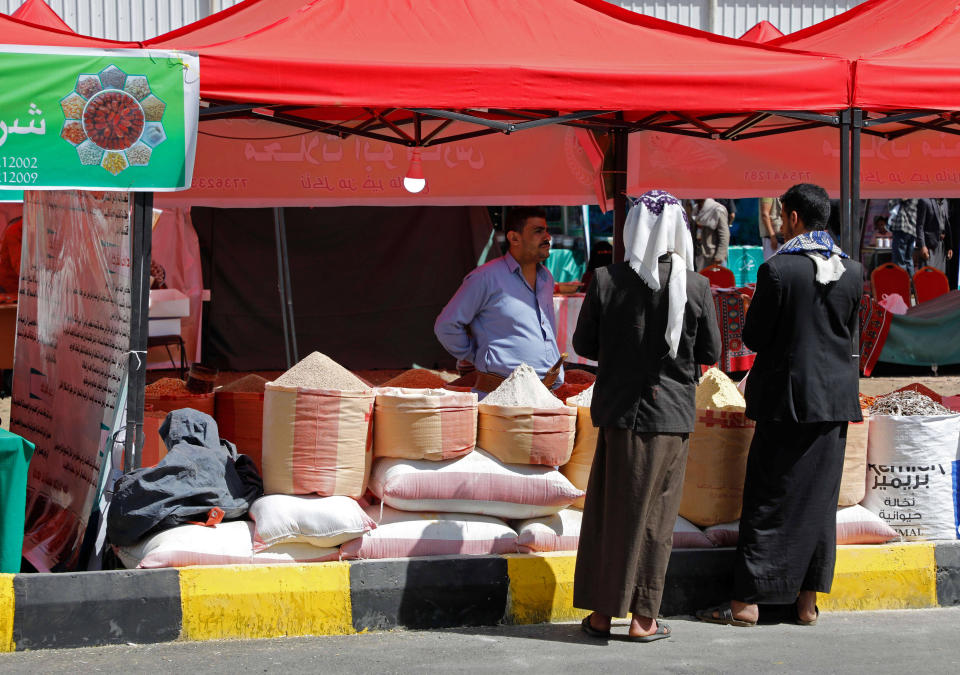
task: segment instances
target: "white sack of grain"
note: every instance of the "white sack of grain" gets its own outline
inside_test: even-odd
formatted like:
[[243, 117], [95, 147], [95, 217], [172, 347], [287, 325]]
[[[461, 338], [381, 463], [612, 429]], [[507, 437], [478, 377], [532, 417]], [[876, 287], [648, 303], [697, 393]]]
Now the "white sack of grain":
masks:
[[876, 515], [859, 504], [838, 509], [836, 520], [836, 544], [843, 545], [881, 544], [898, 538], [897, 532]]
[[496, 518], [464, 513], [408, 512], [377, 505], [366, 508], [369, 516], [377, 521], [377, 528], [350, 542], [344, 544], [341, 551], [343, 559], [374, 559], [447, 555], [481, 555], [513, 553], [517, 550], [517, 533], [504, 522]]
[[250, 506], [249, 515], [256, 524], [254, 550], [258, 552], [283, 544], [300, 543], [321, 547], [335, 547], [345, 542], [358, 537], [376, 527], [374, 521], [369, 518], [356, 500], [345, 496], [323, 497], [284, 495], [275, 494], [261, 497]]
[[522, 553], [562, 551], [576, 551], [578, 547], [583, 513], [579, 509], [566, 508], [553, 515], [535, 519], [529, 519], [522, 521], [516, 525], [518, 536], [518, 550]]
[[678, 516], [675, 522], [673, 533], [673, 548], [681, 549], [692, 548], [710, 548], [714, 545], [699, 528], [689, 521], [682, 517]]
[[906, 540], [954, 540], [960, 538], [957, 502], [958, 448], [960, 441], [960, 414], [928, 416], [922, 415], [884, 415], [873, 413], [870, 418], [867, 455], [866, 494], [862, 505], [882, 519]]
[[254, 523], [247, 521], [229, 521], [210, 527], [195, 525], [183, 525], [148, 536], [136, 544], [117, 548], [117, 555], [126, 568], [159, 568], [192, 566], [252, 564], [264, 565], [291, 564], [337, 560], [340, 552], [338, 548], [323, 548], [299, 543], [280, 545], [261, 553], [255, 552], [253, 547]]
[[546, 466], [504, 464], [482, 449], [478, 448], [466, 456], [441, 462], [387, 458], [376, 459], [371, 476], [370, 488], [375, 496], [396, 509], [410, 511], [469, 513], [512, 519], [533, 518], [553, 514], [566, 507], [583, 495], [557, 470]]
[[315, 351], [275, 381], [267, 384], [264, 392], [262, 466], [265, 492], [269, 494], [316, 494], [322, 496], [348, 496], [358, 498], [364, 494], [372, 458], [372, 421], [375, 393], [345, 368]]
[[[566, 400], [567, 405], [576, 407], [577, 412], [575, 442], [569, 461], [560, 467], [561, 472], [579, 489], [586, 491], [590, 472], [597, 445], [599, 429], [593, 425], [590, 409], [594, 388], [592, 384], [588, 389]], [[585, 497], [574, 502], [573, 506], [583, 509]]]

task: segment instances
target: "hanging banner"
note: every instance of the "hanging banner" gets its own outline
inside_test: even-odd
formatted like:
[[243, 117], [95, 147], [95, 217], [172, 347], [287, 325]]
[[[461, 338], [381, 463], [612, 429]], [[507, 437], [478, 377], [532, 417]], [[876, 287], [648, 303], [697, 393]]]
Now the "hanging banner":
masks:
[[[840, 131], [833, 128], [820, 128], [736, 141], [709, 140], [657, 132], [639, 132], [630, 134], [628, 160], [628, 193], [637, 196], [650, 189], [664, 189], [682, 198], [724, 197], [729, 198], [779, 196], [795, 183], [814, 183], [823, 186], [833, 198], [840, 198]], [[867, 198], [960, 197], [960, 137], [933, 131], [921, 131], [892, 140], [865, 134], [861, 136], [860, 197]]]
[[17, 203], [23, 201], [23, 190], [0, 190], [0, 202], [6, 202]]
[[[318, 132], [306, 132], [263, 120], [214, 120], [202, 122], [198, 145], [198, 159], [190, 191], [156, 197], [158, 207], [210, 206], [231, 207], [376, 205], [380, 206], [511, 205], [572, 205], [595, 204], [603, 193], [600, 173], [604, 156], [589, 131], [556, 125], [506, 135], [498, 133], [423, 148], [421, 156], [426, 188], [415, 195], [403, 189], [403, 179], [409, 168], [412, 148], [356, 136], [344, 138]], [[443, 133], [452, 135], [478, 130], [478, 126], [455, 122]], [[436, 126], [432, 123], [424, 125], [424, 136]]]
[[36, 444], [28, 478], [24, 557], [40, 571], [73, 568], [96, 494], [98, 479], [118, 410], [118, 396], [126, 377], [130, 319], [130, 278], [129, 237], [131, 201], [126, 192], [26, 192], [10, 430]]
[[0, 90], [0, 187], [39, 189], [75, 188], [156, 191], [185, 189], [191, 183], [198, 113], [199, 83], [199, 61], [196, 56], [182, 52], [122, 49], [102, 50], [0, 45], [0, 72], [4, 72], [4, 85]]

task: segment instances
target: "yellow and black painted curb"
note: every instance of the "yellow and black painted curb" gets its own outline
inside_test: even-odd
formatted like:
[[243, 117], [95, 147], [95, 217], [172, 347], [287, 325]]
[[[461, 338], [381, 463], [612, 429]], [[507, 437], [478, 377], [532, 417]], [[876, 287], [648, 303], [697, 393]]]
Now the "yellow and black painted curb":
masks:
[[[0, 574], [0, 651], [188, 640], [239, 639], [310, 635], [338, 635], [400, 627], [421, 629], [507, 623], [520, 624], [572, 620], [586, 615], [573, 607], [574, 555], [560, 553], [536, 555], [458, 556], [271, 566], [228, 566], [51, 574]], [[832, 594], [820, 597], [819, 606], [825, 611], [925, 608], [960, 605], [960, 542], [839, 547]], [[674, 550], [668, 569], [662, 615], [682, 615], [728, 598], [734, 549]]]

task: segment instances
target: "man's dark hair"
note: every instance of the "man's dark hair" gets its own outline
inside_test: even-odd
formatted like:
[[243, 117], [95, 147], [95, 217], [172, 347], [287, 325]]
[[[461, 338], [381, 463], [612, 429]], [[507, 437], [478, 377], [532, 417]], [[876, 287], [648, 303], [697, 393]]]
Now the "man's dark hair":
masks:
[[792, 186], [780, 197], [783, 213], [796, 212], [799, 216], [807, 230], [821, 230], [826, 229], [828, 223], [831, 210], [829, 197], [825, 189], [815, 184], [802, 183]]
[[511, 232], [517, 232], [521, 234], [524, 226], [529, 218], [541, 218], [546, 219], [546, 211], [541, 207], [515, 207], [510, 209], [506, 223], [504, 227], [504, 234]]

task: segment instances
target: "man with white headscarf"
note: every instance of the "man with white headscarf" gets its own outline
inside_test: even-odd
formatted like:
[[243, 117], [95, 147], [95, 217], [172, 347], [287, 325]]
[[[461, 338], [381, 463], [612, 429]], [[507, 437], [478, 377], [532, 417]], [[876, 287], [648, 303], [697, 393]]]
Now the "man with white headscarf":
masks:
[[849, 259], [825, 230], [831, 208], [826, 190], [811, 184], [794, 185], [781, 197], [783, 234], [787, 240], [759, 270], [756, 288], [744, 325], [743, 342], [758, 354], [746, 382], [746, 416], [757, 421], [747, 463], [731, 602], [696, 613], [702, 621], [743, 626], [757, 625], [760, 604], [794, 604], [797, 624], [813, 625], [817, 619], [816, 595], [831, 591], [836, 551], [836, 511], [843, 468], [848, 421], [862, 421], [859, 399], [859, 306], [862, 293], [862, 265]]
[[721, 341], [708, 279], [694, 272], [694, 249], [681, 203], [664, 191], [646, 192], [627, 216], [624, 234], [626, 260], [597, 270], [585, 297], [572, 343], [579, 355], [599, 361], [591, 408], [593, 424], [599, 428], [598, 441], [587, 490], [575, 576], [574, 606], [594, 611], [582, 624], [583, 630], [595, 638], [609, 637], [611, 616], [633, 615], [628, 638], [644, 643], [670, 636], [669, 626], [657, 620], [672, 543], [672, 530], [679, 510], [690, 434], [694, 428], [695, 392], [699, 377], [698, 364], [712, 364], [719, 358]]

